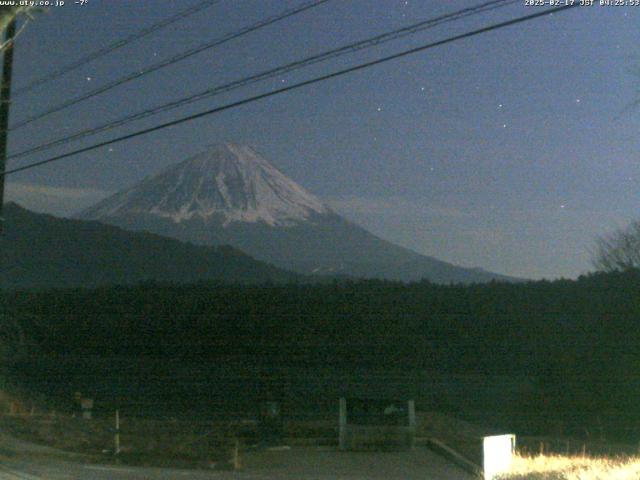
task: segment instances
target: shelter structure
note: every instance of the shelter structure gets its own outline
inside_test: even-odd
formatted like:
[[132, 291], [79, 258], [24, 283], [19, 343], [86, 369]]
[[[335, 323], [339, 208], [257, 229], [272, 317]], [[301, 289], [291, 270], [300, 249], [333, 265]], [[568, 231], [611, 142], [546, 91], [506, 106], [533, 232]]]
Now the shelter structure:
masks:
[[415, 404], [413, 399], [397, 399], [342, 397], [339, 401], [339, 446], [341, 450], [399, 449], [411, 448], [414, 443], [416, 425]]

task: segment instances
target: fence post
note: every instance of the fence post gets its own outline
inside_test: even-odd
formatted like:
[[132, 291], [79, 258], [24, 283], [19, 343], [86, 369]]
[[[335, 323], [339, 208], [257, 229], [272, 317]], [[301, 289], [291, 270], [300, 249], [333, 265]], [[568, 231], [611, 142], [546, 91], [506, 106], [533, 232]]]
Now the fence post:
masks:
[[120, 425], [119, 410], [117, 409], [115, 413], [115, 453], [116, 455], [120, 453]]
[[237, 470], [240, 468], [239, 455], [239, 441], [236, 437], [234, 445], [233, 466], [233, 470]]
[[339, 401], [339, 449], [343, 451], [346, 447], [346, 440], [347, 418], [347, 404], [345, 398], [340, 398]]
[[415, 404], [415, 400], [408, 400], [408, 416], [410, 436], [410, 448], [413, 448], [414, 444], [414, 441], [416, 433], [416, 421]]

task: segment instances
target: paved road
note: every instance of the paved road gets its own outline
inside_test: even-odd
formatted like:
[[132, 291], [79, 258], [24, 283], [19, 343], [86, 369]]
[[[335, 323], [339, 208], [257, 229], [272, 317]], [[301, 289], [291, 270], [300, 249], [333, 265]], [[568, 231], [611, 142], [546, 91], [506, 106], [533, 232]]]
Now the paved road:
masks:
[[411, 480], [467, 480], [473, 477], [428, 449], [419, 447], [407, 452], [339, 452], [335, 450], [310, 447], [295, 447], [290, 450], [253, 452], [242, 456], [242, 470], [234, 472], [183, 470], [84, 464], [73, 461], [23, 454], [11, 456], [0, 456], [0, 480], [37, 480], [44, 479], [59, 480], [80, 479], [103, 480], [183, 479], [196, 480], [386, 480], [394, 479]]

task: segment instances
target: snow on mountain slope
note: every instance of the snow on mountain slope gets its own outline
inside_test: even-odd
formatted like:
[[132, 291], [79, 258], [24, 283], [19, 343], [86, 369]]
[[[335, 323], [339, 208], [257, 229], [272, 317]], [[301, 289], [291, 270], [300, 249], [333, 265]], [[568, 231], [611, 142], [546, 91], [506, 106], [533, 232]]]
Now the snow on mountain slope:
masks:
[[249, 147], [226, 143], [213, 146], [201, 153], [167, 169], [158, 175], [147, 179], [131, 188], [106, 199], [81, 214], [83, 219], [96, 219], [145, 213], [172, 220], [177, 223], [196, 218], [206, 220], [212, 217], [222, 218], [225, 226], [232, 222], [262, 222], [270, 226], [287, 226], [306, 220], [314, 214], [324, 214], [330, 211], [322, 202], [283, 174]]

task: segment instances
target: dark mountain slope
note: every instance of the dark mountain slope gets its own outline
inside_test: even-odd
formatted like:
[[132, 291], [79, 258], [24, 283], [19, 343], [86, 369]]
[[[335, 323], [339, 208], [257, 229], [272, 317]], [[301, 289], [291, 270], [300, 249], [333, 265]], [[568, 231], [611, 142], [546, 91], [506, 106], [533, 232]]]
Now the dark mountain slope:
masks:
[[110, 284], [132, 284], [149, 281], [185, 283], [204, 280], [243, 283], [290, 282], [300, 280], [299, 276], [258, 261], [231, 247], [226, 246], [216, 247], [197, 246], [149, 233], [136, 233], [96, 222], [65, 219], [31, 212], [11, 202], [5, 208], [5, 233], [0, 239], [1, 262], [0, 288], [41, 288], [83, 286], [87, 287]]

